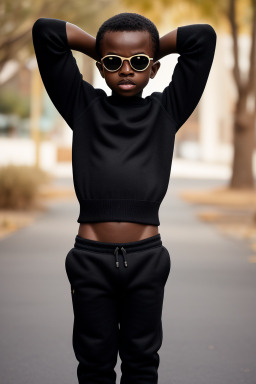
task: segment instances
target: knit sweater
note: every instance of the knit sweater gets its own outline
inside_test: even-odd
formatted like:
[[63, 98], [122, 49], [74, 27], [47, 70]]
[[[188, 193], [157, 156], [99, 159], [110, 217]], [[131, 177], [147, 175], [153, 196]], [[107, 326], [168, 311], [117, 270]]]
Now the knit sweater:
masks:
[[39, 18], [34, 24], [32, 30], [33, 42], [40, 74], [46, 90], [56, 108], [72, 130], [73, 135], [72, 146], [72, 163], [74, 186], [80, 209], [77, 223], [116, 221], [132, 222], [153, 225], [160, 225], [159, 208], [168, 188], [176, 133], [189, 117], [197, 105], [203, 93], [213, 61], [216, 43], [216, 32], [210, 24], [194, 24], [177, 27], [177, 41], [176, 48], [179, 56], [170, 81], [162, 92], [154, 92], [144, 98], [138, 95], [126, 97], [115, 94], [108, 96], [103, 89], [95, 87], [83, 79], [68, 43], [65, 20], [46, 18]]

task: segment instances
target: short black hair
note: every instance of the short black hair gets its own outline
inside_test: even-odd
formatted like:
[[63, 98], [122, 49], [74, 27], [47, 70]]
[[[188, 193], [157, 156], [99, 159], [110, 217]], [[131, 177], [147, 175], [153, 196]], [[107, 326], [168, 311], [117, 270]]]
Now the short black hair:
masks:
[[153, 46], [153, 55], [155, 60], [157, 56], [159, 51], [159, 33], [154, 23], [149, 19], [137, 13], [124, 12], [115, 15], [106, 20], [100, 27], [97, 33], [96, 38], [96, 51], [100, 58], [102, 57], [101, 50], [101, 42], [104, 36], [107, 31], [147, 31], [151, 34], [152, 38]]

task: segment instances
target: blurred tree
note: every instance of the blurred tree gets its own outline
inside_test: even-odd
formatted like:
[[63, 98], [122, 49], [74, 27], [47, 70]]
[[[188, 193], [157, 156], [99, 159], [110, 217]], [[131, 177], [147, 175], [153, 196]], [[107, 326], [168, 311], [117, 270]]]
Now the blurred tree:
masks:
[[[99, 0], [92, 2], [88, 0], [74, 0], [70, 2], [62, 0], [55, 0], [54, 2], [49, 0], [3, 0], [0, 4], [0, 72], [9, 60], [15, 60], [20, 63], [20, 67], [32, 56], [34, 56], [34, 49], [32, 41], [32, 28], [34, 23], [38, 18], [43, 17], [55, 18], [65, 20], [77, 25], [92, 35], [96, 35], [99, 27], [107, 17], [109, 17], [118, 12], [118, 0]], [[38, 81], [39, 74], [38, 69], [32, 69], [31, 76], [32, 81], [30, 98], [31, 100], [30, 117], [31, 123], [31, 133], [34, 140], [36, 148], [36, 166], [39, 166], [39, 151], [40, 147], [39, 124], [42, 107], [42, 93], [44, 88], [40, 77]], [[6, 90], [4, 90], [0, 102], [2, 111], [7, 114], [14, 113], [24, 117], [27, 112], [25, 101], [21, 102], [17, 95], [15, 96]], [[85, 55], [83, 55], [79, 52], [80, 57], [82, 56], [83, 63], [82, 67], [86, 68], [86, 80], [93, 83], [93, 69], [94, 61]], [[1, 85], [5, 82], [2, 79]]]
[[0, 113], [5, 114], [15, 114], [21, 118], [25, 118], [29, 117], [29, 98], [27, 97], [22, 96], [17, 92], [12, 91], [14, 90], [5, 90], [4, 92], [0, 91]]
[[[193, 20], [196, 24], [201, 17], [205, 21], [230, 31], [233, 43], [233, 56], [234, 60], [233, 73], [233, 77], [237, 93], [237, 98], [234, 110], [233, 125], [233, 138], [234, 150], [232, 172], [232, 176], [229, 185], [230, 188], [254, 188], [253, 165], [253, 155], [255, 143], [256, 100], [256, 0], [180, 0], [179, 2], [172, 0], [160, 0], [153, 2], [149, 0], [143, 0], [139, 2], [136, 0], [122, 0], [123, 4], [130, 8], [135, 12], [141, 13], [152, 20], [154, 22], [159, 24], [169, 16], [173, 23], [178, 24], [190, 24]], [[238, 43], [239, 32], [249, 33], [251, 43], [249, 57], [249, 64], [247, 73], [242, 73], [241, 64], [241, 56]]]
[[32, 42], [32, 27], [34, 22], [40, 17], [46, 17], [62, 19], [78, 25], [80, 28], [88, 30], [91, 35], [96, 34], [99, 26], [106, 18], [114, 13], [118, 2], [117, 0], [98, 0], [93, 2], [89, 0], [74, 0], [71, 2], [64, 0], [57, 0], [53, 1], [47, 0], [3, 0], [0, 5], [0, 72], [7, 60], [14, 59], [24, 63], [34, 52]]

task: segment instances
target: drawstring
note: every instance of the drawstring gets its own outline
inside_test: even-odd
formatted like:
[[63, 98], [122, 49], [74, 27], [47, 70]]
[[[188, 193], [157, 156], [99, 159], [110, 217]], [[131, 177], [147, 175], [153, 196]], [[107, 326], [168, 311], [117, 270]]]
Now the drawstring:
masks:
[[[118, 251], [119, 251], [119, 247], [117, 246], [115, 249], [114, 254], [116, 258], [116, 267], [119, 268], [119, 257], [118, 259], [119, 254]], [[128, 265], [127, 261], [125, 257], [126, 251], [124, 247], [121, 247], [120, 249], [121, 249], [123, 256], [124, 263], [125, 267], [128, 267]]]
[[121, 249], [123, 253], [123, 258], [125, 267], [128, 267], [128, 263], [125, 257], [126, 251], [122, 246]]
[[114, 253], [114, 254], [116, 257], [116, 267], [119, 268], [118, 252], [119, 247], [116, 247]]

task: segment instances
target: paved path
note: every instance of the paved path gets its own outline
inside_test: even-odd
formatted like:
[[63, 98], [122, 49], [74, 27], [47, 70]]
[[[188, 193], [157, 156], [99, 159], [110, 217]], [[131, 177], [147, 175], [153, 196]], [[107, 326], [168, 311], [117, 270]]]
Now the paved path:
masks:
[[[200, 222], [196, 218], [197, 207], [181, 201], [177, 196], [178, 189], [201, 186], [205, 188], [222, 184], [225, 181], [185, 180], [172, 177], [167, 194], [160, 210], [160, 231], [163, 242], [171, 254], [172, 267], [166, 287], [163, 314], [164, 339], [160, 353], [159, 384], [256, 384], [256, 309], [255, 300], [256, 278], [256, 264], [247, 263], [252, 252], [246, 242], [222, 235], [214, 226]], [[24, 228], [0, 241], [0, 281], [1, 335], [0, 384], [77, 384], [76, 373], [77, 364], [72, 347], [72, 336], [73, 316], [69, 285], [65, 272], [64, 260], [68, 251], [73, 245], [77, 229], [78, 205], [76, 201], [67, 201], [52, 204], [50, 210], [39, 218], [32, 226]], [[120, 360], [118, 357], [117, 368], [117, 384], [120, 379]]]

